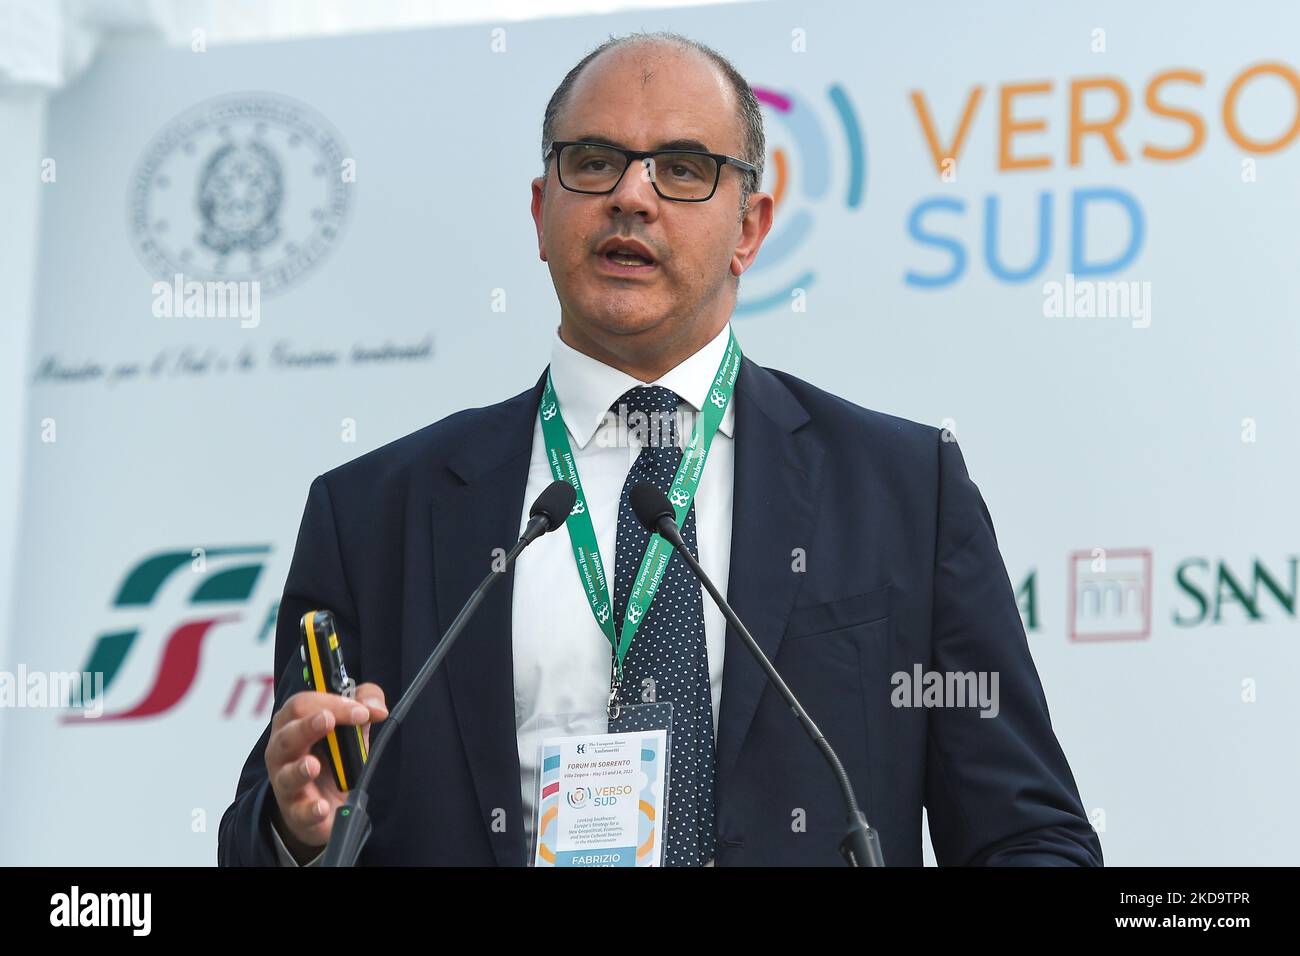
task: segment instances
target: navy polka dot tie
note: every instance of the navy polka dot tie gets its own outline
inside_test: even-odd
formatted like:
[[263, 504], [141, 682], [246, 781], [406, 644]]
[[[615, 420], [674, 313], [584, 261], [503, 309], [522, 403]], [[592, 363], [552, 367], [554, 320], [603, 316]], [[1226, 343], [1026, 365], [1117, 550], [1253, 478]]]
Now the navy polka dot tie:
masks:
[[[621, 701], [626, 705], [673, 701], [669, 781], [669, 801], [663, 859], [666, 866], [700, 866], [713, 858], [714, 830], [714, 745], [712, 703], [701, 586], [679, 553], [674, 553], [651, 605], [640, 624], [625, 660]], [[625, 393], [611, 410], [626, 417], [628, 428], [639, 436], [642, 447], [622, 488], [616, 544], [615, 579], [615, 621], [620, 633], [631, 588], [650, 538], [629, 504], [630, 488], [648, 479], [667, 494], [682, 457], [677, 430], [678, 394], [662, 386], [638, 386]], [[686, 547], [698, 558], [694, 502], [681, 528]], [[610, 722], [610, 732], [639, 729], [631, 716]]]

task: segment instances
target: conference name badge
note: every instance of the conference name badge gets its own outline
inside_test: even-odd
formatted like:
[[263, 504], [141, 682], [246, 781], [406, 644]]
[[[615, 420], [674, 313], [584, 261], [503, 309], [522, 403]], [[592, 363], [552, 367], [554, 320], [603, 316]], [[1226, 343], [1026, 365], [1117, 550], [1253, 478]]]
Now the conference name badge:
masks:
[[661, 866], [668, 737], [665, 729], [543, 738], [541, 771], [538, 777], [535, 865], [555, 867], [602, 866]]

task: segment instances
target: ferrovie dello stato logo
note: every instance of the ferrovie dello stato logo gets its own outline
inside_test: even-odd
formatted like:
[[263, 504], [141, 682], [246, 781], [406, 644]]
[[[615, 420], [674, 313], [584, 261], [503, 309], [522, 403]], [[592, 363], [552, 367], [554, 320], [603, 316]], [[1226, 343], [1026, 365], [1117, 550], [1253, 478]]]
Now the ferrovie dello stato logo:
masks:
[[[111, 615], [120, 622], [99, 634], [91, 646], [82, 672], [102, 675], [104, 713], [98, 720], [86, 721], [73, 714], [63, 716], [64, 723], [96, 723], [157, 718], [176, 708], [196, 684], [202, 668], [204, 644], [217, 632], [254, 628], [258, 644], [274, 633], [278, 602], [273, 603], [267, 615], [250, 616], [249, 604], [271, 549], [269, 545], [239, 545], [159, 552], [142, 557], [126, 573], [111, 603]], [[256, 717], [270, 710], [274, 679], [270, 674], [238, 676], [223, 715], [230, 718], [237, 706], [247, 712], [250, 701], [244, 698], [245, 686], [263, 685]]]

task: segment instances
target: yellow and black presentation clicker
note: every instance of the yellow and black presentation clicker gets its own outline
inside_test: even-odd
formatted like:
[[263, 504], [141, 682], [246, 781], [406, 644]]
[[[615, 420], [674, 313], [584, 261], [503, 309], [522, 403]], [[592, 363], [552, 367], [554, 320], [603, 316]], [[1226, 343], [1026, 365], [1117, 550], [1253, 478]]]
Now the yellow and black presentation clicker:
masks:
[[[308, 690], [339, 695], [355, 700], [356, 682], [347, 674], [333, 614], [327, 610], [314, 610], [303, 614], [300, 623], [300, 655], [303, 665], [303, 677]], [[367, 753], [362, 726], [336, 725], [317, 746], [319, 755], [330, 767], [340, 791], [346, 792], [356, 785], [367, 758]]]

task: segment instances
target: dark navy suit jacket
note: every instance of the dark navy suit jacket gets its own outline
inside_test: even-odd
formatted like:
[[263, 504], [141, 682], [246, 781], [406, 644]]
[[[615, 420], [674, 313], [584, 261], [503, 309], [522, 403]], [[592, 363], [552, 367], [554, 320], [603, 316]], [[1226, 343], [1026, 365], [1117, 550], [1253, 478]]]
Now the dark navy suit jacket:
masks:
[[[939, 864], [1102, 864], [1102, 852], [1057, 739], [987, 509], [955, 442], [941, 430], [864, 409], [795, 378], [744, 359], [736, 388], [735, 473], [728, 599], [841, 757], [889, 865], [921, 865], [923, 806]], [[311, 607], [335, 611], [351, 675], [383, 686], [391, 708], [489, 566], [494, 548], [508, 548], [517, 538], [543, 376], [534, 387], [499, 404], [462, 411], [317, 477], [310, 489], [278, 617], [274, 654], [277, 710], [296, 688], [298, 618]], [[514, 715], [511, 572], [490, 593], [391, 743], [372, 785], [373, 834], [360, 859], [361, 864], [526, 864]], [[836, 865], [846, 817], [834, 776], [731, 629], [727, 632], [717, 746], [717, 865]], [[271, 794], [263, 763], [269, 725], [251, 752], [220, 826], [218, 855], [221, 865], [277, 865], [267, 814]], [[979, 708], [894, 707], [891, 675], [917, 666], [939, 672], [998, 672], [998, 716], [981, 718]]]

